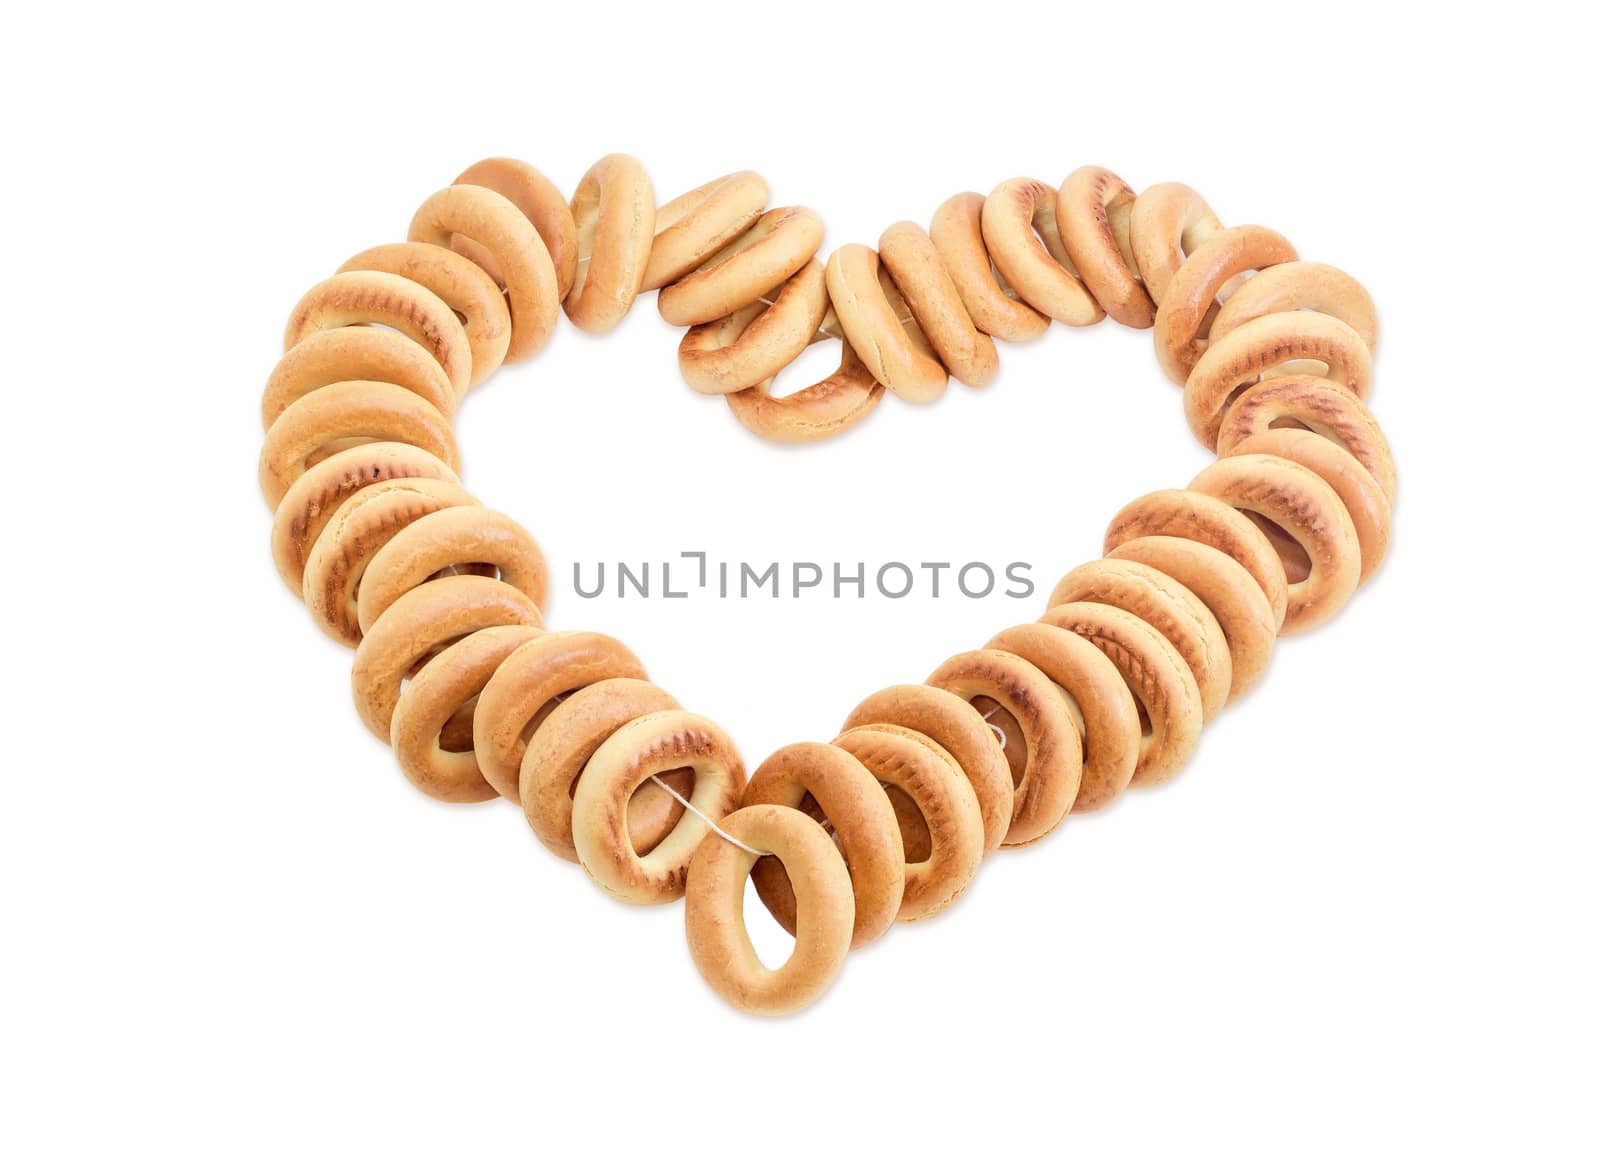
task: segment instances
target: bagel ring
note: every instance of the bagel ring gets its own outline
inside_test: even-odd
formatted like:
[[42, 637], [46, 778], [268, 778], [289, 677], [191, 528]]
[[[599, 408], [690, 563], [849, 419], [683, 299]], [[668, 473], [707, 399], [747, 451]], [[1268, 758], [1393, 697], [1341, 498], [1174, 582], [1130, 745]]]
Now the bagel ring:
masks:
[[315, 624], [329, 637], [349, 647], [357, 646], [364, 631], [377, 618], [374, 612], [364, 623], [359, 614], [357, 596], [371, 562], [402, 529], [442, 509], [476, 505], [477, 501], [456, 482], [438, 479], [397, 479], [367, 486], [349, 497], [327, 523], [306, 562], [302, 596]]
[[661, 289], [657, 299], [659, 313], [671, 325], [686, 327], [712, 322], [763, 298], [806, 266], [819, 251], [825, 230], [820, 216], [807, 207], [772, 208], [761, 215], [750, 228], [680, 280]]
[[1154, 185], [1139, 193], [1129, 214], [1128, 239], [1143, 286], [1153, 303], [1159, 308], [1173, 277], [1186, 258], [1222, 227], [1220, 221], [1196, 191], [1182, 183], [1168, 182]]
[[1396, 477], [1392, 454], [1383, 432], [1361, 399], [1346, 387], [1319, 376], [1277, 376], [1250, 387], [1230, 405], [1222, 421], [1217, 443], [1218, 455], [1235, 454], [1238, 444], [1249, 436], [1269, 430], [1281, 420], [1290, 420], [1335, 442], [1349, 452], [1372, 474], [1391, 503], [1395, 498]]
[[875, 251], [861, 244], [847, 244], [832, 252], [826, 265], [827, 292], [844, 335], [875, 379], [900, 397], [913, 402], [930, 402], [944, 393], [948, 374], [910, 313]]
[[1246, 271], [1256, 271], [1298, 259], [1294, 247], [1281, 234], [1260, 226], [1241, 226], [1215, 231], [1177, 267], [1161, 296], [1153, 331], [1157, 359], [1171, 381], [1183, 386], [1205, 347], [1204, 331], [1220, 292], [1237, 276]]
[[427, 288], [405, 277], [382, 271], [343, 271], [314, 285], [299, 299], [286, 324], [283, 346], [286, 353], [317, 332], [375, 324], [395, 330], [414, 341], [441, 365], [458, 401], [470, 387], [472, 372], [472, 348], [461, 322], [447, 304]]
[[1056, 219], [1062, 243], [1085, 286], [1111, 318], [1124, 325], [1140, 329], [1152, 327], [1156, 308], [1139, 280], [1130, 239], [1130, 218], [1137, 195], [1118, 175], [1101, 167], [1088, 166], [1075, 169], [1057, 191]]
[[692, 327], [679, 343], [678, 359], [680, 372], [691, 388], [704, 394], [728, 394], [756, 386], [773, 378], [818, 338], [818, 329], [829, 309], [824, 266], [814, 258], [785, 282], [770, 305], [759, 300], [714, 321]]
[[416, 478], [442, 479], [460, 483], [454, 471], [430, 452], [406, 443], [372, 441], [338, 452], [307, 469], [290, 486], [274, 512], [271, 546], [274, 562], [281, 578], [297, 597], [303, 597], [304, 565], [326, 525], [348, 499], [363, 488], [393, 479]]
[[[576, 228], [567, 200], [553, 182], [529, 164], [515, 159], [496, 157], [477, 162], [457, 176], [453, 183], [484, 187], [505, 197], [532, 223], [545, 247], [553, 268], [557, 298], [562, 300], [569, 293], [576, 275], [578, 258]], [[451, 248], [471, 258], [486, 270], [502, 288], [506, 286], [505, 276], [493, 252], [474, 239], [458, 234], [451, 239]]]
[[1223, 500], [1191, 490], [1162, 490], [1138, 498], [1121, 509], [1108, 527], [1103, 547], [1106, 554], [1131, 539], [1148, 536], [1170, 536], [1188, 539], [1215, 548], [1245, 568], [1265, 594], [1271, 608], [1275, 631], [1281, 627], [1287, 610], [1288, 583], [1282, 562], [1269, 540], [1248, 517]]
[[459, 453], [450, 422], [431, 404], [401, 386], [371, 381], [342, 381], [313, 390], [290, 404], [267, 431], [259, 457], [258, 482], [268, 504], [274, 511], [291, 486], [312, 466], [364, 441], [405, 443], [427, 451], [453, 472], [459, 469]]
[[1250, 573], [1221, 550], [1189, 539], [1165, 535], [1152, 535], [1126, 540], [1108, 553], [1110, 559], [1132, 561], [1164, 573], [1194, 594], [1218, 622], [1229, 649], [1231, 671], [1228, 701], [1236, 700], [1258, 681], [1264, 673], [1275, 644], [1277, 627], [1270, 601]]
[[839, 367], [826, 378], [783, 397], [774, 397], [769, 393], [773, 380], [764, 380], [744, 390], [728, 394], [725, 399], [738, 421], [757, 435], [774, 441], [794, 443], [815, 441], [837, 435], [860, 422], [876, 407], [885, 390], [860, 361], [851, 344], [843, 342]]
[[261, 408], [264, 431], [296, 400], [322, 386], [352, 380], [368, 380], [392, 384], [413, 392], [435, 407], [447, 420], [453, 418], [456, 404], [455, 392], [438, 361], [414, 341], [396, 331], [375, 327], [343, 327], [313, 332], [281, 356], [264, 389]]
[[[693, 855], [687, 873], [685, 925], [689, 948], [697, 968], [718, 996], [739, 1009], [760, 1014], [782, 1014], [798, 1010], [818, 998], [838, 974], [850, 947], [856, 908], [846, 864], [826, 832], [804, 814], [784, 806], [758, 805], [735, 810], [722, 821], [726, 832], [744, 844], [771, 857], [759, 859], [716, 835], [707, 835]], [[752, 946], [743, 919], [744, 882], [755, 864], [771, 862], [786, 874], [797, 907], [794, 949], [785, 963], [774, 971], [764, 967]]]
[[1049, 609], [1039, 621], [1066, 629], [1089, 640], [1111, 659], [1139, 704], [1152, 729], [1142, 738], [1138, 761], [1129, 785], [1149, 785], [1165, 780], [1177, 772], [1193, 753], [1204, 718], [1199, 689], [1186, 662], [1156, 628], [1132, 613], [1106, 604], [1076, 601]]
[[1037, 840], [1056, 828], [1074, 804], [1081, 780], [1083, 759], [1080, 735], [1061, 691], [1043, 671], [1016, 655], [995, 649], [961, 653], [946, 660], [927, 680], [928, 685], [948, 691], [972, 705], [976, 699], [993, 699], [1015, 722], [1024, 737], [1021, 748], [1010, 742], [1004, 749], [1015, 784], [1012, 818], [1002, 845], [1017, 846]]
[[712, 834], [702, 818], [690, 811], [661, 842], [641, 857], [628, 836], [627, 813], [631, 796], [654, 775], [687, 767], [694, 770], [693, 788], [686, 800], [718, 826], [735, 810], [746, 781], [743, 765], [730, 738], [712, 721], [684, 711], [670, 710], [643, 715], [619, 728], [598, 747], [580, 776], [573, 797], [572, 835], [580, 863], [599, 887], [620, 900], [637, 904], [672, 902], [683, 895], [689, 862], [702, 840]]
[[1105, 807], [1128, 786], [1137, 766], [1142, 736], [1138, 708], [1119, 671], [1106, 654], [1088, 640], [1068, 630], [1035, 622], [1007, 628], [989, 641], [985, 648], [1017, 655], [1044, 673], [1061, 690], [1080, 734], [1083, 766], [1078, 790], [1070, 810], [1075, 814]]
[[[752, 775], [741, 800], [741, 807], [772, 805], [802, 809], [802, 802], [809, 796], [831, 829], [847, 868], [855, 901], [850, 948], [860, 947], [882, 935], [894, 923], [901, 906], [905, 881], [905, 851], [893, 804], [879, 781], [850, 753], [832, 744], [810, 742], [787, 745], [771, 754]], [[771, 859], [756, 860], [751, 876], [759, 897], [781, 926], [792, 935], [796, 933], [797, 899], [781, 865]]]
[[1361, 566], [1360, 544], [1349, 512], [1333, 488], [1316, 473], [1298, 463], [1270, 454], [1231, 455], [1205, 468], [1191, 484], [1191, 490], [1215, 496], [1238, 509], [1261, 517], [1300, 547], [1310, 564], [1304, 579], [1289, 584], [1287, 612], [1279, 634], [1298, 633], [1328, 620], [1347, 602], [1359, 582]]
[[896, 920], [911, 921], [932, 916], [947, 907], [968, 888], [983, 857], [984, 826], [975, 794], [955, 761], [932, 740], [906, 728], [885, 724], [872, 724], [845, 731], [832, 741], [855, 758], [883, 785], [897, 788], [910, 800], [927, 829], [931, 846], [926, 859], [903, 861], [904, 889]]
[[1214, 451], [1226, 409], [1240, 392], [1275, 370], [1287, 367], [1293, 374], [1304, 375], [1308, 360], [1323, 363], [1326, 377], [1364, 398], [1370, 389], [1372, 369], [1370, 354], [1358, 332], [1340, 319], [1319, 312], [1272, 312], [1211, 340], [1194, 366], [1184, 386], [1184, 410], [1189, 426], [1201, 443]]
[[1103, 558], [1078, 565], [1060, 579], [1048, 600], [1048, 608], [1071, 602], [1097, 602], [1124, 609], [1154, 626], [1187, 663], [1199, 688], [1205, 720], [1215, 716], [1230, 696], [1232, 674], [1231, 657], [1224, 633], [1213, 614], [1186, 585], [1158, 570], [1124, 559]]
[[439, 297], [451, 310], [461, 316], [471, 355], [472, 366], [470, 386], [479, 385], [503, 362], [510, 344], [512, 328], [510, 311], [497, 284], [484, 269], [463, 255], [431, 244], [410, 242], [381, 245], [356, 254], [337, 269], [341, 272], [365, 270], [389, 272], [418, 283]]
[[1056, 190], [1037, 180], [1016, 177], [999, 184], [983, 202], [981, 217], [982, 236], [992, 261], [1022, 299], [1043, 314], [1070, 326], [1089, 326], [1099, 321], [1106, 312], [1080, 280], [1060, 236], [1056, 215]]
[[[530, 827], [547, 850], [571, 862], [579, 861], [572, 837], [572, 795], [578, 779], [596, 749], [620, 727], [649, 713], [679, 709], [676, 700], [660, 687], [642, 678], [603, 679], [573, 692], [554, 705], [528, 738], [519, 769], [519, 801]], [[630, 836], [636, 851], [646, 852], [657, 846], [683, 810], [677, 802], [654, 785], [637, 789], [627, 808]], [[661, 777], [664, 782], [687, 791], [690, 781], [687, 771]]]
[[488, 573], [474, 568], [495, 568], [499, 578], [524, 592], [543, 612], [547, 598], [548, 576], [542, 553], [533, 537], [511, 517], [473, 504], [447, 507], [400, 526], [391, 539], [368, 561], [354, 596], [359, 628], [364, 631], [400, 596], [449, 569], [457, 573]]
[[607, 679], [647, 679], [646, 671], [628, 647], [610, 636], [592, 632], [547, 632], [509, 655], [483, 690], [474, 721], [474, 739], [483, 776], [505, 797], [520, 800], [519, 774], [527, 743], [545, 709], [564, 695]]
[[656, 230], [640, 291], [656, 290], [685, 276], [747, 231], [764, 210], [770, 193], [765, 180], [753, 171], [740, 171], [708, 182], [658, 207], [655, 222]]
[[849, 715], [840, 730], [867, 725], [887, 724], [909, 729], [934, 740], [960, 766], [977, 798], [984, 825], [984, 854], [1000, 847], [1011, 824], [1015, 789], [1008, 760], [987, 723], [967, 701], [950, 692], [924, 684], [908, 684], [882, 689], [861, 702]]
[[482, 777], [470, 739], [462, 747], [446, 747], [446, 729], [459, 717], [470, 719], [473, 701], [503, 659], [518, 646], [542, 633], [537, 627], [504, 625], [480, 629], [452, 644], [422, 667], [399, 697], [391, 719], [390, 742], [403, 773], [419, 790], [435, 799], [450, 802], [481, 802], [497, 797], [498, 792]]
[[576, 228], [578, 251], [575, 279], [562, 304], [572, 324], [595, 335], [611, 330], [630, 309], [643, 280], [655, 230], [655, 205], [652, 184], [642, 164], [631, 156], [613, 154], [603, 157], [583, 177], [573, 195], [570, 205]]
[[543, 621], [537, 606], [520, 591], [506, 583], [481, 576], [465, 575], [425, 584], [410, 591], [380, 616], [358, 645], [351, 672], [352, 693], [361, 720], [374, 735], [385, 742], [390, 738], [392, 717], [404, 682], [425, 661], [452, 643], [483, 628], [502, 625], [520, 625], [543, 629]]
[[510, 363], [528, 357], [543, 346], [554, 330], [558, 295], [554, 265], [535, 225], [513, 202], [492, 189], [472, 184], [454, 184], [432, 194], [417, 210], [410, 224], [408, 239], [449, 249], [455, 237], [464, 236], [487, 251], [504, 282], [511, 321], [511, 335], [504, 359]]
[[1024, 302], [1000, 277], [986, 245], [982, 225], [985, 196], [968, 191], [949, 198], [937, 209], [930, 224], [929, 237], [953, 283], [963, 305], [977, 329], [995, 339], [1019, 343], [1039, 337], [1049, 327], [1050, 319]]

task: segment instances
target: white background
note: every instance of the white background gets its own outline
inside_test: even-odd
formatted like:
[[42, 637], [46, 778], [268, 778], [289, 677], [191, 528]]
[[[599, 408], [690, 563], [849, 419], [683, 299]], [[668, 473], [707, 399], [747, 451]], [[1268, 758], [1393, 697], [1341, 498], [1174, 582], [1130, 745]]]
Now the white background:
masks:
[[[1418, 17], [1405, 5], [874, 7], [401, 6], [32, 9], [6, 17], [5, 105], [6, 726], [0, 825], [0, 1143], [43, 1145], [854, 1145], [1595, 1145], [1596, 1039], [1593, 448], [1596, 418], [1593, 61], [1557, 9]], [[681, 907], [630, 910], [542, 851], [511, 804], [449, 809], [416, 794], [351, 711], [347, 652], [322, 639], [274, 574], [255, 476], [259, 393], [296, 297], [360, 248], [402, 237], [414, 206], [481, 155], [528, 158], [567, 190], [608, 151], [638, 154], [664, 199], [745, 166], [827, 219], [829, 248], [1017, 175], [1057, 182], [1080, 163], [1109, 165], [1137, 187], [1176, 178], [1198, 187], [1227, 223], [1263, 222], [1369, 285], [1384, 323], [1372, 399], [1401, 467], [1395, 543], [1387, 568], [1329, 627], [1282, 643], [1264, 685], [1214, 723], [1181, 778], [992, 861], [956, 908], [856, 953], [821, 1004], [785, 1022], [739, 1016], [704, 988], [683, 945]], [[856, 433], [813, 449], [775, 450], [677, 378], [672, 331], [645, 298], [616, 333], [592, 340], [565, 324], [537, 360], [503, 372], [467, 402], [458, 424], [470, 488], [535, 531], [555, 571], [551, 625], [619, 634], [678, 699], [724, 724], [752, 766], [785, 741], [830, 737], [855, 701], [1038, 614], [1057, 575], [1094, 556], [1109, 515], [1143, 491], [1185, 484], [1205, 462], [1143, 334], [1105, 325], [1003, 348], [1000, 381], [917, 410], [890, 397]], [[735, 561], [1028, 561], [1035, 599], [580, 600], [570, 589], [573, 562], [659, 560], [696, 547]]]

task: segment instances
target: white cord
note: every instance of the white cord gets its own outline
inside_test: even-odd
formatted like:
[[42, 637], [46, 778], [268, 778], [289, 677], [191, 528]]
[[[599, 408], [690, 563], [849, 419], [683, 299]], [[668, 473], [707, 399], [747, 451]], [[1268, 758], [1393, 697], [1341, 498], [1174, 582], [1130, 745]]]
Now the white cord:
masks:
[[657, 776], [652, 775], [649, 780], [665, 791], [687, 810], [701, 819], [713, 832], [726, 841], [752, 855], [759, 857], [769, 856], [773, 853], [754, 849], [726, 832], [711, 818], [674, 789], [665, 783]]
[[983, 713], [981, 717], [986, 723], [996, 734], [999, 740], [1001, 750], [1005, 751], [1007, 743], [1007, 737], [1005, 731], [997, 725], [986, 721], [1002, 708], [997, 704], [988, 711]]

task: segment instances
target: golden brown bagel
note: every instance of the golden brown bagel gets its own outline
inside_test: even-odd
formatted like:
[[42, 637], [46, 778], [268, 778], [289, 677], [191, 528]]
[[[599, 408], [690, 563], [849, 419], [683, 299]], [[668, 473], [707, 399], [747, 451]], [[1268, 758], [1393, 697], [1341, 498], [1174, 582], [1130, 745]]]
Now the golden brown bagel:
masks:
[[787, 875], [797, 908], [795, 949], [776, 971], [761, 964], [745, 930], [743, 914], [744, 884], [757, 857], [715, 835], [705, 836], [688, 866], [685, 932], [695, 965], [718, 996], [740, 1009], [760, 1014], [781, 1014], [798, 1010], [816, 999], [832, 983], [849, 950], [856, 910], [846, 865], [827, 834], [806, 815], [785, 806], [759, 805], [734, 811], [722, 821], [727, 833], [754, 850], [768, 853]]
[[[682, 768], [694, 768], [694, 784], [687, 800], [706, 817], [720, 825], [737, 806], [746, 781], [743, 765], [728, 735], [708, 719], [682, 711], [658, 711], [630, 721], [607, 738], [590, 758], [579, 779], [573, 797], [573, 839], [579, 862], [597, 885], [617, 899], [639, 905], [673, 901], [683, 895], [690, 857], [710, 831], [701, 817], [690, 813], [656, 846], [641, 857], [633, 847], [626, 829], [628, 800], [652, 776]], [[848, 916], [843, 932], [848, 945]]]
[[[741, 800], [741, 806], [774, 805], [800, 809], [808, 798], [825, 821], [847, 866], [854, 899], [854, 919], [849, 946], [858, 948], [882, 935], [895, 921], [901, 907], [905, 876], [905, 850], [893, 805], [880, 782], [848, 752], [831, 744], [811, 742], [788, 745], [771, 754], [753, 774]], [[751, 877], [764, 904], [786, 931], [795, 935], [798, 908], [795, 893], [778, 860], [757, 860]]]
[[995, 649], [961, 653], [946, 660], [927, 680], [929, 685], [946, 690], [976, 707], [988, 700], [985, 710], [997, 706], [1014, 720], [1024, 740], [1020, 746], [1009, 740], [1004, 748], [1015, 782], [1013, 814], [1003, 845], [1016, 846], [1037, 840], [1056, 828], [1073, 805], [1081, 780], [1083, 760], [1080, 735], [1060, 690], [1041, 670], [1016, 655]]
[[983, 202], [981, 220], [983, 241], [994, 264], [1023, 300], [1045, 315], [1071, 326], [1086, 326], [1097, 322], [1106, 314], [1077, 276], [1056, 225], [1056, 190], [1037, 180], [1017, 178], [1001, 182]]
[[495, 191], [473, 184], [454, 184], [433, 194], [418, 208], [410, 224], [408, 239], [447, 248], [455, 237], [464, 236], [486, 250], [504, 283], [513, 331], [504, 359], [511, 363], [533, 354], [548, 341], [556, 321], [558, 293], [555, 272], [548, 250], [533, 223], [515, 204]]
[[577, 269], [571, 290], [561, 302], [569, 319], [580, 329], [596, 334], [611, 330], [631, 308], [643, 280], [655, 231], [655, 205], [652, 184], [641, 163], [631, 156], [611, 153], [596, 163], [585, 175], [575, 191], [570, 205], [577, 230], [578, 256]]
[[930, 844], [928, 857], [904, 863], [904, 893], [897, 916], [899, 922], [931, 917], [947, 907], [967, 889], [983, 856], [983, 823], [976, 797], [956, 762], [933, 741], [911, 730], [884, 723], [853, 728], [837, 736], [832, 742], [855, 757], [880, 783], [905, 793], [928, 830]]
[[1064, 248], [1085, 286], [1108, 315], [1120, 323], [1139, 329], [1152, 326], [1156, 308], [1139, 280], [1130, 237], [1130, 222], [1136, 193], [1114, 172], [1088, 165], [1072, 172], [1057, 190], [1056, 221]]

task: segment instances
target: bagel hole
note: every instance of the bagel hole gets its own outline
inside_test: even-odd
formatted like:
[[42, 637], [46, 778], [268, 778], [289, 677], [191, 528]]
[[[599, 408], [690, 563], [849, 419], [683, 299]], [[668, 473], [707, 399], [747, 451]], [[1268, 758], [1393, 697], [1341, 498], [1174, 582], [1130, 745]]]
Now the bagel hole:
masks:
[[[682, 767], [666, 771], [646, 779], [630, 794], [626, 805], [625, 820], [630, 841], [635, 853], [642, 857], [654, 850], [678, 825], [688, 813], [673, 795], [686, 799], [691, 796], [695, 783], [694, 767]], [[666, 793], [661, 786], [669, 788], [674, 794]]]
[[1268, 425], [1268, 429], [1314, 430], [1300, 420], [1290, 416], [1281, 416], [1270, 421]]
[[[745, 881], [743, 893], [743, 914], [745, 929], [758, 959], [770, 970], [776, 970], [785, 964], [794, 952], [795, 940], [765, 907], [755, 885], [753, 871]], [[792, 902], [792, 889], [781, 861], [775, 856], [766, 856], [755, 861], [768, 875], [766, 880], [783, 890]]]
[[885, 790], [895, 812], [903, 843], [905, 860], [907, 864], [927, 861], [931, 856], [931, 831], [920, 809], [910, 795], [897, 785], [886, 785]]
[[994, 698], [980, 695], [972, 698], [970, 703], [984, 720], [994, 731], [997, 742], [1003, 743], [1002, 750], [1008, 764], [1014, 786], [1020, 786], [1025, 773], [1027, 764], [1027, 744], [1019, 723], [1011, 712]]
[[500, 578], [500, 570], [496, 565], [488, 563], [465, 563], [445, 567], [430, 574], [424, 581], [431, 582], [457, 575], [474, 575], [496, 579]]
[[784, 398], [795, 394], [810, 386], [828, 378], [838, 370], [841, 345], [835, 338], [824, 338], [811, 344], [773, 378], [769, 387], [769, 395], [774, 398]]
[[1279, 556], [1284, 568], [1287, 580], [1292, 585], [1301, 583], [1309, 576], [1312, 564], [1309, 555], [1301, 545], [1275, 522], [1253, 511], [1245, 511], [1246, 515], [1258, 526]]
[[1135, 706], [1139, 721], [1142, 738], [1150, 738], [1154, 732], [1152, 721], [1142, 699], [1135, 693], [1134, 698]]
[[465, 752], [473, 750], [473, 724], [478, 695], [475, 694], [456, 710], [441, 728], [439, 743], [440, 748], [447, 752]]

